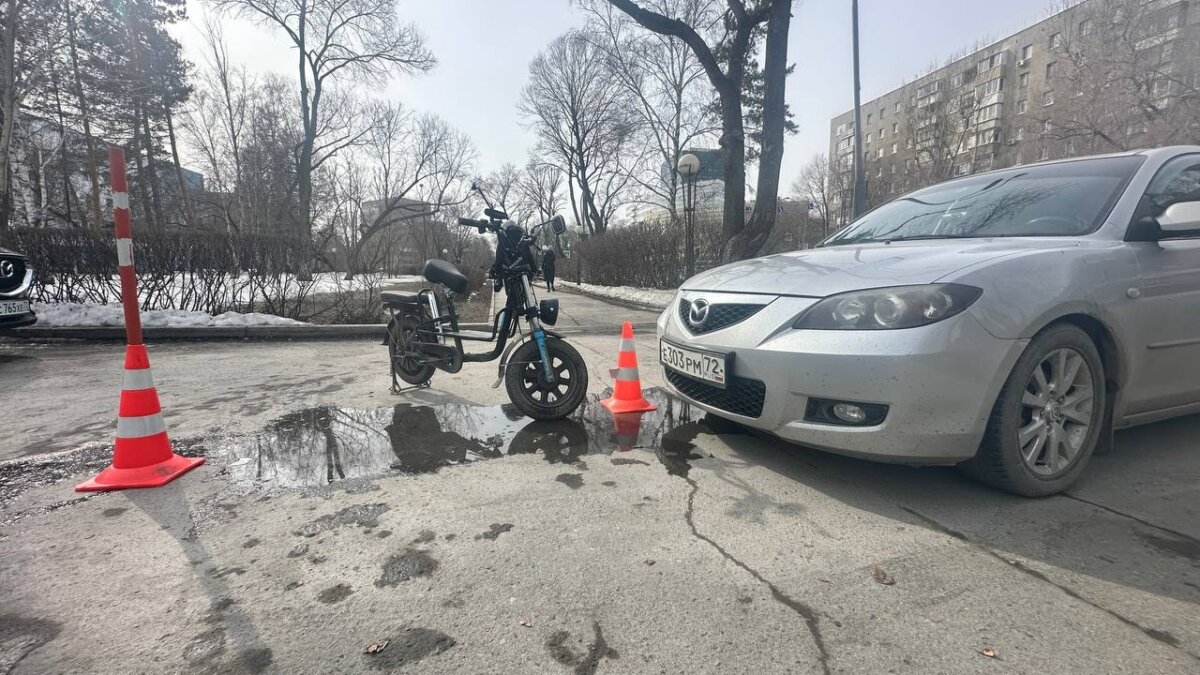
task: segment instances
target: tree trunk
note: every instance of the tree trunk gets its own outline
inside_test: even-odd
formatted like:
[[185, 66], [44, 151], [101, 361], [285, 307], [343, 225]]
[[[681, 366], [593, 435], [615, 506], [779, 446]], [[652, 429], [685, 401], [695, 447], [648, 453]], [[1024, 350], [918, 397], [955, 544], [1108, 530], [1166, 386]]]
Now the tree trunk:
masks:
[[173, 117], [169, 106], [164, 106], [164, 112], [177, 182], [179, 190], [185, 222], [188, 226], [194, 226], [194, 215], [187, 186], [183, 174], [173, 122]]
[[785, 90], [787, 71], [787, 43], [791, 14], [792, 0], [774, 0], [768, 20], [765, 49], [762, 145], [756, 195], [756, 205], [748, 225], [729, 242], [729, 258], [738, 260], [754, 257], [766, 242], [774, 227], [777, 214], [779, 180], [783, 155], [786, 118]]
[[162, 202], [162, 193], [155, 150], [155, 144], [149, 123], [149, 115], [148, 104], [141, 107], [141, 122], [143, 130], [143, 140], [146, 153], [154, 221], [157, 227], [161, 227], [165, 225]]
[[723, 172], [724, 186], [723, 215], [723, 233], [726, 239], [731, 240], [743, 231], [745, 220], [745, 144], [740, 91], [740, 85], [736, 94], [721, 95], [721, 103], [723, 131], [720, 142], [725, 151]]
[[17, 0], [7, 0], [3, 43], [0, 55], [0, 119], [0, 230], [8, 228], [12, 207], [10, 157], [11, 144], [16, 112], [15, 71], [14, 67], [16, 30], [18, 19]]
[[[139, 122], [141, 114], [137, 104], [135, 101], [132, 121], [133, 127], [133, 153], [135, 167], [137, 172], [135, 181], [139, 196], [139, 207], [144, 223], [148, 223], [152, 218], [150, 207], [151, 203], [147, 181], [147, 171], [143, 160], [142, 151], [143, 145], [141, 127]], [[131, 204], [131, 215], [133, 213]]]
[[89, 203], [93, 226], [98, 230], [102, 230], [104, 225], [100, 202], [100, 182], [95, 139], [92, 134], [89, 108], [83, 87], [79, 65], [74, 7], [70, 1], [63, 4], [65, 9], [68, 29], [68, 46], [70, 57], [74, 89], [83, 129], [87, 151], [86, 167], [91, 187]]

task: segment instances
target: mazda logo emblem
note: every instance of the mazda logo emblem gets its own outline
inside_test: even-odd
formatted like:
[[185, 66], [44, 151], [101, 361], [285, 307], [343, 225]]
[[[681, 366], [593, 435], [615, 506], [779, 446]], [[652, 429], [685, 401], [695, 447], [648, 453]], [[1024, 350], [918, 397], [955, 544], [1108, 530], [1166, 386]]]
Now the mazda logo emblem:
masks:
[[692, 301], [690, 307], [688, 315], [688, 323], [693, 327], [698, 327], [702, 326], [707, 317], [709, 309], [709, 303], [703, 299], [697, 299]]
[[10, 261], [6, 260], [4, 261], [0, 261], [0, 278], [7, 278], [12, 277], [15, 273], [15, 265]]

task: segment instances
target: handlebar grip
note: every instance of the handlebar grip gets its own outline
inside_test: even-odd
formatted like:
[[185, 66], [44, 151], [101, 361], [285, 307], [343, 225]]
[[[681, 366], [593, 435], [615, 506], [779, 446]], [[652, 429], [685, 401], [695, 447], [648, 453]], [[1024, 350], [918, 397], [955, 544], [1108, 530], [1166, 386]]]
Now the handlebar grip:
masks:
[[462, 217], [458, 217], [456, 222], [460, 225], [470, 227], [479, 227], [480, 223], [478, 221], [471, 219]]

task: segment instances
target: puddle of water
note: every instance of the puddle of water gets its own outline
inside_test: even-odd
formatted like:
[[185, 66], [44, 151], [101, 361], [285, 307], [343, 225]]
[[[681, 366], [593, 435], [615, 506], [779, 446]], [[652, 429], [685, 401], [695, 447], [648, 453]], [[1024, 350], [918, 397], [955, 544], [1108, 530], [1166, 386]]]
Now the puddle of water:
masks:
[[[443, 467], [519, 454], [540, 454], [547, 462], [577, 465], [584, 454], [609, 454], [634, 447], [651, 448], [671, 475], [686, 476], [695, 436], [714, 431], [704, 412], [670, 396], [664, 389], [646, 389], [645, 396], [658, 407], [656, 411], [617, 419], [599, 404], [600, 396], [590, 396], [570, 418], [544, 423], [524, 417], [512, 405], [480, 406], [465, 404], [414, 405], [405, 402], [390, 408], [368, 410], [325, 406], [298, 411], [280, 418], [256, 435], [230, 439], [208, 453], [226, 461], [226, 471], [236, 483], [267, 483], [284, 487], [320, 486], [344, 480], [392, 473], [415, 474], [435, 471]], [[715, 428], [727, 432], [727, 425]]]

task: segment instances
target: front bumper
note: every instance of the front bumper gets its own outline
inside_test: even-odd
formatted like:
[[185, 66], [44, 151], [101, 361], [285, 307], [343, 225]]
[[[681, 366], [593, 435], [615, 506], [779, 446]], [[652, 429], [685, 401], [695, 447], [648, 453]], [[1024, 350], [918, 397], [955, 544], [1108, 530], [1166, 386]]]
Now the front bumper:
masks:
[[[779, 297], [743, 323], [695, 337], [684, 328], [674, 304], [658, 320], [658, 335], [682, 345], [732, 354], [728, 376], [748, 382], [761, 382], [766, 386], [760, 416], [750, 417], [696, 399], [696, 389], [667, 381], [674, 393], [709, 412], [770, 433], [787, 440], [833, 452], [875, 460], [915, 464], [953, 464], [973, 457], [980, 444], [994, 400], [1027, 341], [998, 339], [987, 332], [969, 311], [930, 326], [892, 331], [828, 331], [791, 329], [795, 318], [817, 300], [808, 298]], [[874, 426], [852, 427], [804, 420], [809, 397], [888, 405], [885, 421]], [[711, 302], [720, 302], [720, 294], [684, 292], [683, 297], [702, 295]]]

